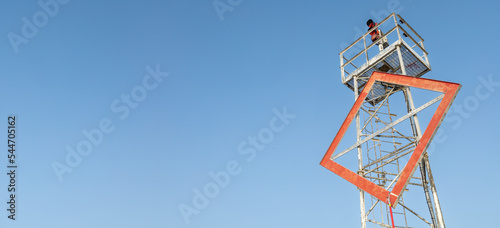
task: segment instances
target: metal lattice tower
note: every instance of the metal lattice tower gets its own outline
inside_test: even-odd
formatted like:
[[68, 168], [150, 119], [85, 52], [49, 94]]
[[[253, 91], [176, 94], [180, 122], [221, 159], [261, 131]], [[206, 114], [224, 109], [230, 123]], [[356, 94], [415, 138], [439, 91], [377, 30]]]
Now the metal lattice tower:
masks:
[[[353, 146], [331, 157], [332, 161], [352, 150], [357, 150], [357, 170], [356, 174], [389, 191], [393, 188], [411, 154], [415, 149], [422, 136], [422, 130], [416, 113], [424, 109], [443, 97], [438, 97], [416, 109], [410, 87], [396, 84], [376, 82], [371, 88], [355, 116], [357, 143]], [[340, 53], [340, 59], [342, 83], [354, 91], [355, 101], [359, 97], [361, 92], [367, 84], [373, 72], [381, 72], [393, 74], [404, 75], [420, 78], [431, 69], [422, 38], [401, 16], [393, 13], [383, 20]], [[396, 227], [423, 227], [444, 228], [445, 226], [440, 204], [431, 170], [427, 153], [424, 149], [418, 165], [418, 171], [414, 171], [404, 187], [403, 194], [397, 198], [393, 213]], [[361, 227], [392, 227], [388, 204], [358, 188], [360, 200], [361, 218]], [[369, 38], [370, 32], [378, 28], [387, 32], [373, 44]], [[408, 116], [403, 123], [399, 115]], [[388, 44], [382, 46], [383, 41]]]

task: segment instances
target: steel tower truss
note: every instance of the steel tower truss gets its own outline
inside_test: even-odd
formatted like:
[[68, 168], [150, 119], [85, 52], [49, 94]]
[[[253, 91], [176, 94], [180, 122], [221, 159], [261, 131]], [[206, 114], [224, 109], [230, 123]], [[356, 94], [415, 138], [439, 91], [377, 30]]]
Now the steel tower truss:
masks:
[[[340, 53], [341, 59], [342, 82], [354, 91], [355, 103], [320, 164], [359, 188], [361, 215], [361, 227], [364, 228], [371, 223], [375, 227], [391, 227], [389, 204], [394, 208], [395, 227], [421, 227], [425, 224], [430, 227], [439, 228], [445, 227], [444, 221], [426, 150], [460, 88], [460, 84], [419, 78], [431, 69], [423, 43], [423, 39], [398, 15], [392, 14]], [[366, 37], [372, 30], [387, 24], [392, 18], [395, 24], [381, 39], [393, 40], [392, 44], [374, 52], [371, 47], [376, 47], [378, 43], [366, 44]], [[410, 87], [439, 92], [439, 95], [416, 108]], [[336, 150], [349, 127], [353, 121], [356, 122], [356, 142], [344, 150]], [[353, 150], [357, 150], [357, 163], [355, 172], [337, 163], [338, 159]], [[436, 104], [435, 112], [425, 130], [421, 129], [417, 114]], [[346, 56], [350, 50], [357, 48], [362, 41], [364, 45], [349, 60]], [[369, 58], [370, 53], [375, 53]], [[395, 105], [391, 108], [390, 103]]]

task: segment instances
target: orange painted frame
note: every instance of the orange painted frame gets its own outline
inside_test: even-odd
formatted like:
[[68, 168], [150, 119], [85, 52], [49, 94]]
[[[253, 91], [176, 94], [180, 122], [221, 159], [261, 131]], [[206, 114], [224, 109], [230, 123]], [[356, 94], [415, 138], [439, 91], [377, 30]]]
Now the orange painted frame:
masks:
[[[461, 86], [460, 84], [421, 78], [392, 74], [378, 72], [374, 72], [358, 97], [322, 160], [320, 164], [329, 170], [355, 185], [361, 189], [377, 198], [383, 202], [388, 203], [389, 195], [391, 204], [395, 208], [402, 192], [408, 184], [420, 161], [424, 151], [426, 150], [440, 125], [458, 92]], [[407, 164], [402, 171], [391, 192], [381, 187], [376, 184], [333, 161], [331, 157], [352, 121], [355, 117], [369, 92], [376, 81], [430, 90], [444, 93], [444, 96], [425, 131], [412, 154]]]

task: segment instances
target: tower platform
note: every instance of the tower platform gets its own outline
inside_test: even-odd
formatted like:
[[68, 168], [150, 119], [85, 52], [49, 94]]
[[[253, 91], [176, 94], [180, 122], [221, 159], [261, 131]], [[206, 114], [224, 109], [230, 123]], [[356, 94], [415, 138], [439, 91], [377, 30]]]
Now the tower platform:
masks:
[[[398, 15], [393, 13], [383, 20], [376, 26], [368, 31], [340, 53], [342, 83], [352, 90], [355, 88], [354, 83], [357, 78], [359, 93], [364, 87], [364, 86], [374, 71], [396, 74], [406, 75], [416, 77], [420, 77], [431, 70], [426, 51], [423, 44], [423, 39], [411, 27], [407, 22]], [[399, 88], [394, 89], [389, 85], [379, 84], [373, 86], [372, 92], [367, 96], [366, 100], [373, 104], [378, 103], [383, 96], [391, 90], [394, 92]], [[370, 32], [376, 29], [384, 29], [390, 29], [377, 41], [372, 43], [370, 39]], [[389, 45], [384, 48], [379, 47], [379, 43], [386, 39]], [[354, 56], [348, 59], [349, 55]]]

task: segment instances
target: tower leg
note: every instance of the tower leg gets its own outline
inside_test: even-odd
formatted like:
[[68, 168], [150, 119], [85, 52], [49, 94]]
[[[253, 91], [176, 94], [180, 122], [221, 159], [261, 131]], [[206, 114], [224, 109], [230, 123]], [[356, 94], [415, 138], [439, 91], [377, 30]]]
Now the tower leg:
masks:
[[[358, 188], [360, 196], [360, 206], [361, 222], [361, 226], [362, 228], [366, 228], [366, 222], [365, 203], [364, 191]], [[364, 175], [361, 172], [363, 167], [362, 156], [362, 151], [361, 146], [358, 146], [357, 150], [358, 154], [358, 168], [360, 172], [357, 173], [362, 176]], [[356, 115], [356, 129], [357, 141], [361, 141], [361, 131], [360, 120], [359, 111]], [[356, 101], [359, 95], [359, 90], [358, 79], [356, 76], [354, 79], [354, 85], [355, 99]]]
[[429, 161], [427, 155], [425, 155], [422, 162], [425, 162], [427, 168], [428, 178], [429, 176], [429, 181], [436, 209], [436, 215], [439, 227], [440, 228], [445, 228], [445, 225], [443, 216], [439, 200], [433, 177], [431, 170]]
[[427, 203], [430, 215], [431, 215], [431, 219], [433, 226], [437, 228], [436, 218], [432, 201], [429, 191], [429, 185], [427, 179], [426, 165], [424, 161], [422, 160], [420, 163], [420, 167], [421, 173], [422, 183], [424, 191], [426, 198]]
[[[426, 200], [431, 218], [431, 221], [434, 227], [437, 227], [436, 218], [429, 189], [429, 185], [427, 179], [426, 164], [422, 160], [419, 165], [420, 166], [421, 178], [422, 186], [425, 194]], [[407, 107], [408, 113], [415, 109], [414, 104], [411, 93], [410, 88], [406, 87], [403, 91]], [[415, 114], [410, 120], [412, 130], [414, 136], [420, 139], [421, 135], [421, 131], [417, 116]]]
[[[420, 166], [422, 182], [432, 222], [434, 227], [445, 228], [444, 221], [434, 181], [430, 167], [428, 156], [425, 151], [425, 153], [420, 162]], [[412, 127], [413, 132], [416, 137], [420, 140], [421, 132], [417, 116], [415, 114], [410, 120]], [[415, 109], [411, 93], [409, 88], [404, 88], [404, 93], [407, 104], [408, 111]], [[432, 200], [429, 191], [429, 184], [432, 194]], [[435, 206], [436, 211], [433, 210]], [[434, 202], [434, 207], [432, 203], [432, 202]]]

